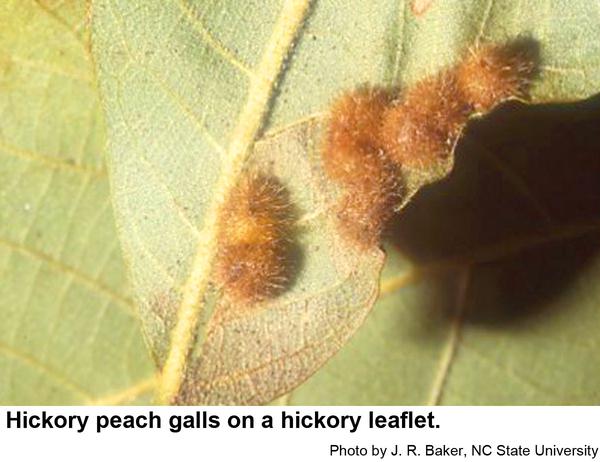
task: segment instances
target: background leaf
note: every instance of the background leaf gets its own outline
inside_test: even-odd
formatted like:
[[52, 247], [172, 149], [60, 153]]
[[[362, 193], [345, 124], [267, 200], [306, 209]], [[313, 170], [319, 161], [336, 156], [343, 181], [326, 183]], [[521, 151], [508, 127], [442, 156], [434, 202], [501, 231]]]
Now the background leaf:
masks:
[[118, 402], [128, 399], [127, 388], [134, 387], [134, 394], [148, 388], [143, 386], [153, 373], [127, 286], [113, 219], [106, 170], [103, 163], [104, 133], [90, 53], [85, 2], [39, 2], [14, 0], [1, 3], [0, 12], [0, 289], [0, 404], [83, 404], [97, 401]]
[[[598, 211], [597, 100], [582, 106], [505, 109], [472, 127], [459, 148], [457, 168], [449, 179], [420, 193], [391, 232], [380, 302], [354, 340], [313, 378], [282, 401], [297, 404], [466, 404], [597, 403], [598, 365], [597, 221]], [[117, 306], [130, 303], [115, 237], [101, 153], [104, 137], [91, 63], [84, 2], [7, 1], [0, 8], [0, 310], [0, 402], [36, 404], [147, 400], [153, 372], [132, 316]], [[304, 146], [308, 160], [311, 144], [305, 133], [317, 127], [329, 100], [341, 91], [364, 83], [407, 84], [452, 62], [477, 40], [503, 41], [524, 33], [541, 42], [543, 73], [532, 90], [536, 101], [567, 101], [588, 97], [599, 89], [598, 4], [593, 0], [521, 2], [517, 1], [381, 1], [340, 3], [323, 0], [314, 2], [265, 117], [265, 146]], [[107, 16], [98, 52], [111, 55], [111, 80], [102, 82], [137, 134], [121, 151], [168, 157], [178, 152], [215, 153], [229, 145], [253, 69], [257, 68], [278, 16], [280, 2], [165, 2], [101, 2], [106, 14], [115, 9], [124, 17]], [[195, 224], [201, 225], [205, 192], [216, 171], [194, 170], [198, 159], [190, 154], [156, 173], [142, 161], [114, 181], [116, 188], [135, 186], [137, 216], [156, 220], [169, 193], [156, 187], [162, 174], [173, 186], [174, 197]], [[128, 259], [159, 268], [129, 234], [122, 232]], [[145, 235], [158, 248], [182, 229], [159, 231], [151, 225]], [[145, 298], [145, 307], [169, 307], [174, 301], [169, 289]], [[167, 328], [158, 316], [145, 326], [164, 334]], [[117, 214], [127, 215], [127, 197], [117, 200]], [[163, 81], [152, 79], [148, 69], [165, 72]], [[203, 133], [195, 138], [180, 137], [181, 131]], [[178, 260], [167, 270], [186, 271]], [[178, 251], [186, 258], [196, 250], [184, 247]], [[180, 85], [190, 99], [177, 98]], [[154, 345], [160, 359], [161, 342]]]
[[[203, 285], [214, 241], [211, 227], [219, 197], [228, 174], [235, 178], [240, 126], [244, 129], [247, 108], [257, 97], [254, 91], [256, 73], [263, 79], [265, 57], [272, 52], [271, 43], [278, 32], [278, 7], [261, 8], [262, 15], [256, 16], [257, 5], [247, 4], [248, 11], [227, 2], [145, 2], [143, 10], [127, 2], [98, 2], [95, 35], [112, 143], [112, 171], [116, 204], [124, 245], [132, 267], [134, 289], [140, 301], [146, 331], [159, 365], [166, 361], [164, 377], [182, 375], [183, 361], [170, 368], [181, 337], [185, 357], [188, 331], [179, 329], [182, 320], [190, 319], [199, 300], [217, 306], [213, 315], [206, 315], [187, 372], [180, 402], [261, 402], [296, 384], [333, 351], [313, 347], [320, 335], [338, 347], [344, 337], [328, 336], [300, 315], [294, 301], [305, 299], [304, 293], [322, 293], [324, 260], [313, 249], [331, 230], [324, 221], [314, 232], [305, 234], [300, 245], [309, 258], [290, 294], [267, 309], [229, 322], [215, 295], [205, 296]], [[287, 65], [278, 92], [263, 99], [255, 110], [269, 112], [266, 127], [280, 132], [280, 148], [268, 148], [267, 159], [290, 186], [303, 214], [319, 211], [318, 203], [302, 201], [306, 189], [319, 193], [305, 160], [319, 137], [297, 140], [310, 119], [319, 118], [327, 101], [340, 91], [362, 83], [407, 84], [455, 61], [471, 46], [481, 40], [501, 42], [525, 35], [542, 42], [542, 75], [533, 92], [537, 101], [586, 97], [597, 87], [598, 69], [592, 62], [598, 51], [596, 42], [580, 41], [573, 48], [573, 36], [583, 31], [591, 38], [599, 26], [588, 14], [593, 2], [544, 2], [534, 11], [520, 2], [434, 2], [417, 16], [405, 1], [356, 2], [342, 10], [337, 3], [321, 1], [314, 4]], [[438, 329], [439, 339], [428, 346], [437, 356], [442, 344], [443, 361], [419, 379], [433, 383], [432, 400], [438, 402], [458, 340], [473, 271], [471, 263], [457, 274], [444, 275], [450, 291], [436, 303], [461, 307], [448, 329]], [[331, 302], [316, 302], [304, 315], [313, 320], [332, 310]], [[336, 298], [335, 307], [355, 305], [368, 310], [368, 304], [356, 304], [356, 293]], [[328, 245], [324, 261], [345, 250]], [[341, 278], [332, 282], [331, 290], [347, 279], [347, 273], [336, 271]], [[530, 196], [527, 182], [519, 177], [515, 182]], [[242, 141], [249, 147], [257, 134], [256, 130]], [[307, 181], [293, 187], [293, 178], [306, 177]], [[423, 297], [432, 298], [440, 291], [431, 289]], [[476, 232], [463, 245], [476, 244]], [[404, 257], [392, 265], [408, 266]], [[389, 295], [387, 304], [397, 304], [397, 298]], [[377, 259], [373, 259], [373, 275], [377, 275]], [[278, 74], [271, 72], [267, 77], [274, 82]], [[502, 229], [504, 223], [499, 220], [494, 229]], [[269, 338], [267, 347], [260, 339]], [[403, 344], [405, 354], [412, 350]], [[290, 159], [288, 151], [298, 154]]]

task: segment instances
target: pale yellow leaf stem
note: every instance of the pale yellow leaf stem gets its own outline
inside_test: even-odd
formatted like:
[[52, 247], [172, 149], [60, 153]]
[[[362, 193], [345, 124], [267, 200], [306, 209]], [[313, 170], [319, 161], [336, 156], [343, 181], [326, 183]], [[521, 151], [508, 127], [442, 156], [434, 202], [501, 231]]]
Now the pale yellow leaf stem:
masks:
[[256, 71], [252, 76], [246, 103], [242, 109], [223, 163], [221, 174], [214, 191], [211, 207], [207, 210], [205, 224], [199, 237], [197, 250], [188, 279], [185, 283], [175, 325], [171, 333], [170, 347], [163, 368], [158, 387], [158, 402], [165, 404], [171, 403], [176, 396], [182, 384], [188, 354], [193, 343], [198, 322], [203, 306], [205, 293], [208, 286], [212, 264], [216, 250], [214, 245], [220, 211], [224, 200], [237, 180], [250, 149], [268, 113], [271, 97], [287, 56], [303, 23], [310, 5], [310, 0], [286, 0], [283, 5], [280, 15]]

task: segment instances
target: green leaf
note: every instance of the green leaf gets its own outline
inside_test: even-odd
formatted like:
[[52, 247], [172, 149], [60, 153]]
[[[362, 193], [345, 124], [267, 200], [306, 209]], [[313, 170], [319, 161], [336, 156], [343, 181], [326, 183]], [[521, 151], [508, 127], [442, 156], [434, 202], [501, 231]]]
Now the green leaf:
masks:
[[149, 388], [153, 373], [127, 286], [113, 219], [107, 175], [103, 160], [105, 135], [90, 52], [86, 2], [41, 2], [15, 0], [2, 2], [0, 10], [0, 203], [0, 404], [82, 404], [94, 402], [120, 403]]
[[[379, 253], [358, 253], [338, 238], [328, 206], [336, 196], [321, 173], [318, 153], [320, 122], [330, 100], [338, 93], [364, 83], [406, 85], [454, 62], [478, 41], [503, 42], [524, 35], [539, 41], [542, 51], [541, 75], [533, 87], [533, 101], [563, 101], [587, 97], [600, 87], [600, 71], [595, 61], [600, 46], [594, 39], [599, 27], [590, 10], [596, 7], [595, 1], [539, 1], [535, 7], [518, 1], [429, 2], [428, 8], [411, 8], [410, 1], [384, 0], [343, 5], [329, 1], [261, 2], [143, 1], [98, 0], [94, 5], [94, 44], [110, 139], [110, 171], [118, 225], [144, 327], [157, 365], [163, 369], [160, 391], [162, 401], [255, 403], [266, 401], [298, 385], [342, 345], [369, 311], [381, 261]], [[306, 226], [296, 236], [303, 256], [294, 285], [283, 297], [240, 315], [240, 307], [229, 307], [211, 282], [219, 206], [247, 163], [259, 163], [282, 178]], [[440, 339], [428, 343], [416, 334], [403, 336], [401, 355], [420, 366], [419, 341], [436, 353], [461, 331], [453, 325], [437, 331]], [[419, 383], [447, 377], [433, 366], [412, 378]], [[467, 290], [474, 276], [469, 273], [458, 278]], [[379, 303], [391, 305], [393, 314], [397, 299], [389, 295]], [[465, 249], [475, 249], [477, 241], [464, 242]], [[403, 258], [389, 266], [408, 266]], [[437, 291], [425, 292], [425, 299], [434, 297]], [[348, 377], [348, 364], [339, 377]], [[388, 384], [391, 393], [399, 386]]]
[[600, 399], [600, 304], [600, 155], [600, 139], [597, 131], [600, 109], [598, 97], [584, 103], [562, 106], [510, 106], [473, 125], [457, 149], [457, 165], [448, 179], [421, 192], [402, 214], [390, 234], [387, 263], [382, 280], [382, 294], [366, 324], [346, 348], [311, 379], [285, 399], [292, 404], [435, 404], [466, 405], [597, 404]]
[[[255, 16], [258, 28], [248, 22], [248, 13], [253, 7], [223, 2], [201, 9], [183, 2], [156, 2], [147, 2], [142, 10], [127, 2], [97, 2], [94, 12], [95, 41], [111, 139], [111, 171], [118, 222], [146, 332], [158, 365], [162, 367], [161, 399], [186, 403], [261, 403], [288, 391], [313, 373], [359, 326], [375, 300], [383, 255], [379, 250], [359, 251], [339, 236], [329, 210], [337, 194], [322, 174], [318, 150], [319, 124], [306, 124], [263, 139], [249, 157], [250, 150], [270, 109], [282, 65], [307, 12], [308, 2], [288, 2], [281, 8], [259, 8], [263, 14]], [[295, 237], [299, 250], [294, 284], [282, 297], [248, 307], [229, 301], [211, 281], [212, 262], [215, 254], [218, 214], [223, 200], [250, 159], [255, 168], [274, 174], [287, 188], [298, 216]], [[220, 21], [224, 36], [219, 35], [212, 21]], [[226, 28], [241, 27], [234, 34]]]

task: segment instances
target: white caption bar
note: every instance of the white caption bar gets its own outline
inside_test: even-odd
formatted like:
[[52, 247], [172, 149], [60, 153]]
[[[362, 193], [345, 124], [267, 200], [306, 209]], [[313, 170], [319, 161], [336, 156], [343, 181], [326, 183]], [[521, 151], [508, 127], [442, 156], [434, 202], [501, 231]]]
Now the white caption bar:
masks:
[[259, 460], [263, 461], [380, 460], [418, 460], [441, 459], [448, 461], [481, 460], [531, 460], [543, 458], [558, 460], [600, 460], [600, 407], [249, 407], [0, 407], [0, 446], [6, 460], [55, 459], [65, 461], [85, 459], [95, 461], [124, 460], [128, 457], [149, 460], [172, 460], [178, 457], [194, 460]]

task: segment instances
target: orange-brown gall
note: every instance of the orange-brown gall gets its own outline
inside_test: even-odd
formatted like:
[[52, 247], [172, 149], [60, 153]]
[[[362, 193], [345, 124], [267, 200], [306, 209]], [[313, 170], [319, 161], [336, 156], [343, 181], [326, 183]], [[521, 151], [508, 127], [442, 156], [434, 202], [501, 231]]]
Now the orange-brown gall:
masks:
[[427, 12], [427, 11], [431, 6], [434, 0], [413, 0], [410, 5], [412, 13], [416, 16], [420, 16]]
[[360, 177], [371, 177], [371, 171], [376, 172], [381, 169], [381, 163], [382, 148], [379, 136], [382, 115], [390, 100], [389, 94], [382, 89], [370, 88], [362, 88], [355, 91], [346, 93], [334, 102], [330, 110], [328, 125], [323, 148], [323, 162], [325, 170], [331, 179], [341, 184], [348, 184], [361, 181]]
[[330, 110], [328, 125], [322, 151], [324, 169], [330, 178], [345, 188], [344, 197], [338, 205], [337, 212], [342, 233], [362, 246], [368, 246], [378, 243], [383, 227], [393, 212], [393, 203], [399, 194], [400, 188], [396, 167], [387, 157], [384, 151], [380, 135], [382, 117], [392, 98], [388, 91], [377, 88], [361, 88], [355, 91], [346, 93], [334, 102]]
[[381, 128], [381, 141], [387, 154], [392, 161], [403, 167], [410, 168], [428, 168], [450, 156], [453, 145], [467, 121], [471, 107], [464, 101], [454, 71], [448, 70], [423, 80], [408, 89], [401, 98], [394, 102], [384, 113]]
[[243, 176], [237, 186], [232, 190], [223, 207], [218, 226], [218, 251], [215, 266], [216, 281], [223, 287], [225, 295], [238, 302], [253, 302], [276, 296], [284, 290], [289, 282], [291, 261], [290, 256], [291, 249], [290, 232], [292, 224], [292, 207], [286, 190], [276, 178], [252, 173]]
[[342, 233], [361, 245], [369, 246], [378, 244], [385, 225], [397, 208], [402, 206], [419, 186], [440, 178], [451, 168], [452, 152], [470, 116], [476, 113], [484, 113], [509, 98], [526, 97], [530, 83], [537, 72], [539, 51], [535, 42], [521, 39], [504, 45], [485, 44], [477, 46], [458, 63], [418, 82], [395, 96], [396, 91], [374, 88], [364, 88], [345, 94], [335, 101], [331, 107], [323, 145], [323, 166], [329, 177], [344, 188], [344, 193], [336, 209]]
[[387, 223], [394, 213], [394, 207], [399, 202], [402, 189], [398, 182], [396, 175], [386, 174], [385, 177], [380, 178], [378, 182], [357, 184], [352, 189], [348, 188], [337, 206], [337, 216], [339, 221], [341, 233], [364, 249], [379, 244], [383, 232]]
[[538, 70], [539, 52], [538, 47], [534, 41], [521, 39], [504, 45], [490, 44], [480, 45], [471, 50], [457, 67], [457, 77], [466, 101], [470, 103], [478, 113], [487, 112], [500, 103], [511, 98], [525, 98], [532, 80]]

